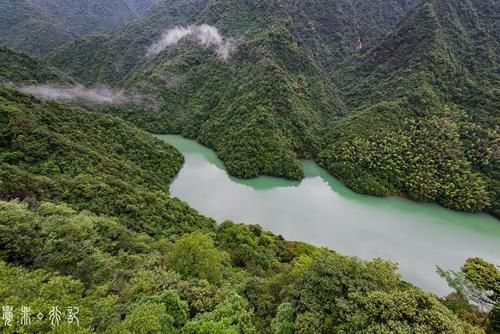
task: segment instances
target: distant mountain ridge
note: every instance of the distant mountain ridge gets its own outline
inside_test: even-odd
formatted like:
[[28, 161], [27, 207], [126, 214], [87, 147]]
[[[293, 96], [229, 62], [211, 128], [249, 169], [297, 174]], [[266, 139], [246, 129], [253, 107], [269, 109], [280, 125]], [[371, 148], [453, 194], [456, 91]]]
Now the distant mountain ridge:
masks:
[[0, 30], [2, 31], [1, 42], [17, 50], [38, 55], [45, 55], [56, 48], [87, 34], [105, 33], [121, 27], [139, 17], [151, 7], [156, 0], [103, 0], [91, 1], [69, 0], [16, 0], [14, 1], [4, 1], [0, 3]]

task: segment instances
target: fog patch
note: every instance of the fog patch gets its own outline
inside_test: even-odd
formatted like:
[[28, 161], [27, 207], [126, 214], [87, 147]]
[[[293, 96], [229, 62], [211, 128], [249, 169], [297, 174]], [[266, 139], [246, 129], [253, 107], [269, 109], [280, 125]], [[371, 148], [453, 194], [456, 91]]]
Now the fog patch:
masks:
[[231, 55], [235, 51], [236, 45], [234, 39], [226, 39], [221, 35], [216, 27], [205, 24], [201, 25], [193, 25], [186, 27], [182, 27], [178, 26], [163, 32], [159, 40], [149, 47], [147, 51], [147, 57], [155, 56], [159, 54], [169, 47], [174, 46], [184, 39], [189, 37], [194, 39], [198, 44], [208, 48], [210, 47], [214, 47], [217, 55], [221, 60], [228, 61]]
[[147, 102], [143, 95], [136, 93], [126, 92], [122, 90], [118, 90], [105, 86], [98, 86], [90, 88], [87, 88], [81, 85], [71, 86], [68, 87], [48, 85], [30, 85], [19, 87], [19, 90], [23, 92], [44, 100], [82, 100], [99, 104], [134, 104], [141, 105]]

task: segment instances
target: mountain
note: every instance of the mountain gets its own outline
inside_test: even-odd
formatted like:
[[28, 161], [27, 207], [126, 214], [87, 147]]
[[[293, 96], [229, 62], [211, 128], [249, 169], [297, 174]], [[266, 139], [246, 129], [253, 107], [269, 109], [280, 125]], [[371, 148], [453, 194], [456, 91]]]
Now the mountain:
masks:
[[0, 4], [0, 28], [2, 32], [2, 36], [0, 36], [0, 43], [7, 45], [17, 50], [39, 54], [45, 54], [49, 51], [77, 37], [66, 27], [59, 25], [56, 19], [51, 17], [48, 13], [31, 1], [25, 0], [17, 1], [2, 1]]
[[[266, 333], [277, 324], [273, 314], [294, 307], [297, 320], [292, 315], [286, 318], [286, 326], [294, 328], [315, 328], [315, 333], [327, 333], [337, 330], [357, 331], [375, 326], [386, 331], [392, 328], [426, 329], [427, 334], [435, 332], [474, 334], [482, 331], [460, 320], [434, 296], [423, 292], [401, 281], [394, 264], [380, 260], [366, 261], [344, 256], [301, 243], [287, 241], [260, 228], [226, 222], [218, 226], [210, 219], [202, 216], [182, 202], [169, 196], [166, 187], [182, 165], [182, 156], [173, 148], [118, 118], [54, 102], [45, 102], [3, 86], [0, 90], [0, 289], [2, 298], [16, 309], [28, 304], [34, 310], [46, 311], [46, 304], [78, 305], [78, 329], [91, 333], [115, 332], [135, 333], [154, 330], [175, 333], [231, 332]], [[50, 320], [33, 322], [30, 330], [37, 333], [52, 332]], [[375, 305], [381, 310], [383, 321], [365, 317]], [[61, 332], [73, 333], [77, 324], [61, 323]], [[383, 310], [396, 303], [399, 311], [385, 314]], [[350, 305], [338, 315], [337, 305]], [[0, 328], [6, 331], [8, 323], [1, 322]]]
[[[248, 1], [226, 0], [171, 0], [158, 3], [142, 18], [106, 38], [96, 39], [83, 39], [67, 46], [49, 58], [53, 63], [68, 71], [83, 82], [99, 82], [114, 83], [118, 82], [133, 69], [134, 65], [142, 62], [143, 51], [159, 38], [161, 32], [177, 25], [204, 24], [214, 25], [223, 33], [231, 37], [248, 40], [276, 25], [284, 25], [303, 43], [313, 50], [312, 54], [324, 65], [343, 60], [346, 56], [356, 52], [360, 43], [367, 44], [377, 41], [394, 26], [416, 0], [379, 0], [370, 2], [345, 0], [333, 2], [329, 1], [307, 1], [303, 2], [275, 0], [270, 1], [256, 0]], [[82, 68], [91, 68], [90, 73]]]
[[59, 18], [58, 22], [61, 26], [68, 27], [76, 36], [81, 36], [93, 33], [103, 33], [108, 32], [123, 26], [147, 12], [156, 1], [154, 0], [103, 0], [89, 2], [76, 0], [34, 0], [35, 4], [55, 18]]
[[0, 42], [20, 51], [38, 55], [45, 55], [50, 51], [69, 42], [88, 34], [105, 33], [121, 27], [142, 15], [152, 6], [155, 0], [101, 0], [95, 1], [65, 0], [18, 0], [14, 1], [1, 1], [0, 6], [0, 28], [2, 32]]
[[[107, 38], [99, 37], [76, 42], [52, 56], [50, 62], [87, 83], [104, 82], [121, 87], [141, 90], [161, 101], [161, 110], [113, 110], [118, 114], [153, 132], [180, 133], [213, 148], [225, 163], [230, 173], [243, 178], [265, 174], [299, 179], [303, 176], [298, 158], [313, 158], [356, 191], [384, 196], [398, 194], [407, 196], [414, 200], [436, 202], [457, 210], [498, 212], [498, 120], [495, 112], [498, 108], [498, 28], [495, 22], [496, 2], [489, 0], [447, 1], [320, 1], [308, 2], [215, 0], [208, 2], [184, 1], [175, 2], [183, 8], [198, 8], [189, 12], [191, 16], [177, 15], [175, 10], [156, 11]], [[217, 58], [214, 47], [205, 48], [187, 39], [153, 57], [146, 57], [146, 48], [159, 38], [162, 30], [181, 24], [208, 24], [217, 28], [226, 41], [233, 41], [235, 47], [230, 59], [223, 61]]]
[[90, 36], [77, 40], [54, 52], [49, 59], [51, 63], [56, 65], [84, 84], [101, 83], [115, 83], [120, 80], [138, 64], [142, 61], [147, 48], [160, 34], [163, 29], [177, 25], [186, 25], [205, 8], [208, 0], [181, 0], [179, 1], [165, 1], [159, 2], [142, 18], [117, 31], [109, 36]]
[[[150, 131], [181, 133], [187, 137], [194, 138], [215, 149], [233, 175], [249, 177], [265, 174], [300, 179], [303, 174], [298, 158], [314, 157], [319, 151], [320, 133], [325, 121], [342, 112], [343, 106], [330, 82], [328, 73], [323, 66], [322, 55], [313, 51], [331, 49], [325, 41], [344, 40], [345, 48], [335, 59], [343, 59], [347, 54], [356, 52], [357, 42], [354, 30], [367, 31], [365, 26], [357, 28], [356, 20], [362, 20], [367, 10], [360, 2], [353, 5], [345, 0], [340, 7], [335, 3], [327, 2], [312, 6], [280, 1], [177, 1], [178, 9], [174, 6], [152, 10], [150, 15], [121, 30], [108, 39], [99, 37], [78, 41], [56, 52], [50, 62], [86, 83], [103, 82], [129, 88], [139, 88], [159, 97], [164, 103], [161, 113], [144, 111], [133, 113], [127, 112], [131, 119]], [[195, 48], [189, 43], [161, 54], [155, 59], [145, 58], [145, 51], [163, 30], [180, 24], [208, 24], [218, 27], [224, 36], [238, 40], [235, 53], [229, 62], [220, 62], [209, 49]], [[372, 19], [377, 28], [366, 34], [366, 43], [388, 29], [409, 5], [405, 0], [383, 5], [379, 18]], [[320, 9], [324, 6], [328, 8], [328, 13], [344, 30], [321, 28]], [[318, 27], [313, 36], [303, 25]], [[177, 12], [193, 14], [185, 17]]]
[[339, 121], [329, 135], [329, 145], [320, 155], [319, 159], [325, 167], [357, 191], [385, 195], [402, 192], [417, 200], [440, 203], [450, 208], [471, 211], [489, 209], [498, 215], [499, 201], [499, 173], [498, 118], [499, 46], [498, 31], [494, 24], [494, 1], [448, 1], [422, 1], [381, 43], [352, 58], [334, 76], [343, 101], [351, 111], [347, 117]]
[[7, 83], [11, 82], [27, 84], [32, 83], [44, 83], [49, 82], [70, 83], [74, 82], [68, 76], [53, 67], [50, 67], [45, 61], [34, 59], [25, 54], [19, 53], [11, 49], [0, 44], [0, 83]]

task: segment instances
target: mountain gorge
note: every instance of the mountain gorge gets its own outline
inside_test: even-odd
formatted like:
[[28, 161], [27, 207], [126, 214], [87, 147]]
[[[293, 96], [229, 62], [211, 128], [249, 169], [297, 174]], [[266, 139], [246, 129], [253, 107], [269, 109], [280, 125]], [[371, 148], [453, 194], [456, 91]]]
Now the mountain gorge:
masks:
[[[176, 150], [117, 117], [59, 102], [47, 102], [19, 92], [13, 86], [3, 86], [0, 90], [0, 247], [0, 298], [17, 309], [26, 304], [44, 312], [47, 304], [78, 305], [78, 331], [89, 333], [276, 333], [279, 327], [296, 328], [304, 333], [328, 333], [334, 330], [349, 332], [367, 330], [374, 326], [382, 331], [423, 329], [423, 333], [481, 333], [479, 329], [459, 319], [435, 296], [423, 292], [401, 280], [394, 264], [380, 260], [363, 261], [301, 243], [287, 241], [256, 226], [240, 225], [229, 222], [216, 226], [213, 220], [202, 216], [179, 200], [170, 197], [165, 187], [178, 171], [183, 158]], [[24, 81], [34, 83], [52, 79], [37, 74], [51, 71], [41, 62], [10, 51], [11, 67], [25, 70], [10, 72], [8, 79], [13, 81], [19, 72]], [[53, 328], [48, 321], [36, 321], [28, 327], [27, 333], [49, 333]], [[364, 317], [370, 308], [379, 306], [384, 322]], [[74, 333], [76, 324], [64, 323], [57, 327], [58, 333]], [[409, 306], [400, 306], [398, 313], [382, 311], [405, 301]], [[339, 305], [351, 305], [340, 314], [336, 311]], [[0, 327], [8, 331], [12, 328], [2, 322]], [[30, 293], [20, 293], [26, 285]], [[21, 62], [13, 67], [14, 58]]]
[[[248, 178], [264, 175], [300, 180], [305, 176], [300, 159], [312, 159], [356, 192], [381, 196], [399, 196], [467, 212], [487, 212], [500, 216], [499, 55], [498, 2], [494, 0], [133, 0], [95, 1], [24, 0], [0, 4], [1, 45], [0, 50], [0, 302], [14, 306], [17, 313], [24, 304], [49, 312], [48, 305], [79, 306], [80, 325], [65, 323], [56, 328], [46, 319], [21, 329], [25, 333], [300, 334], [355, 333], [491, 334], [500, 330], [500, 273], [497, 266], [475, 257], [467, 260], [458, 272], [437, 270], [456, 292], [440, 298], [403, 280], [396, 264], [382, 259], [363, 260], [301, 242], [289, 241], [258, 226], [225, 221], [217, 224], [168, 192], [184, 162], [181, 152], [150, 134], [181, 134], [213, 149], [231, 175]], [[36, 95], [25, 87], [88, 92], [78, 99]], [[100, 89], [124, 98], [121, 104], [112, 98], [99, 100], [93, 95]], [[1, 321], [1, 332], [16, 333], [19, 328]]]
[[[149, 131], [161, 133], [180, 133], [213, 148], [223, 160], [231, 174], [242, 177], [252, 177], [263, 174], [299, 179], [303, 176], [298, 158], [311, 158], [318, 161], [333, 174], [358, 192], [381, 195], [404, 194], [415, 200], [438, 203], [457, 210], [498, 212], [498, 122], [494, 112], [498, 109], [498, 32], [494, 23], [495, 4], [491, 1], [383, 1], [366, 3], [362, 1], [313, 2], [251, 1], [194, 1], [190, 0], [152, 10], [149, 15], [102, 41], [99, 37], [76, 42], [52, 56], [49, 61], [87, 84], [102, 82], [130, 89], [138, 89], [158, 98], [161, 106], [159, 110], [119, 110], [121, 115]], [[146, 57], [146, 50], [166, 28], [192, 24], [209, 24], [218, 28], [222, 37], [233, 42], [231, 58], [225, 61], [218, 60], [213, 49], [202, 47], [187, 39], [153, 57]], [[179, 8], [193, 16], [173, 15]]]

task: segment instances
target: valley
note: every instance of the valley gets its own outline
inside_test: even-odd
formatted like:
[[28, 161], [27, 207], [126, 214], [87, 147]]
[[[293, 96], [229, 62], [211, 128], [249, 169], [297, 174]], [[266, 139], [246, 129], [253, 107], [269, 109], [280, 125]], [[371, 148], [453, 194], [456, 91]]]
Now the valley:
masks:
[[498, 334], [500, 330], [500, 35], [498, 27], [499, 1], [491, 0], [9, 0], [0, 2], [0, 296], [2, 333], [113, 334]]
[[170, 186], [170, 194], [186, 202], [192, 207], [222, 223], [226, 220], [259, 225], [290, 240], [301, 241], [335, 250], [343, 254], [354, 255], [367, 260], [378, 257], [397, 262], [404, 278], [424, 289], [442, 295], [449, 293], [449, 288], [436, 272], [436, 265], [448, 268], [457, 268], [470, 256], [479, 256], [494, 263], [500, 263], [500, 225], [494, 217], [483, 214], [471, 214], [454, 212], [435, 205], [414, 203], [398, 198], [380, 198], [357, 194], [347, 188], [312, 161], [302, 161], [305, 177], [301, 182], [269, 177], [263, 177], [247, 180], [229, 176], [221, 160], [210, 150], [192, 141], [176, 136], [160, 136], [156, 136], [175, 147], [185, 156], [184, 165]]

